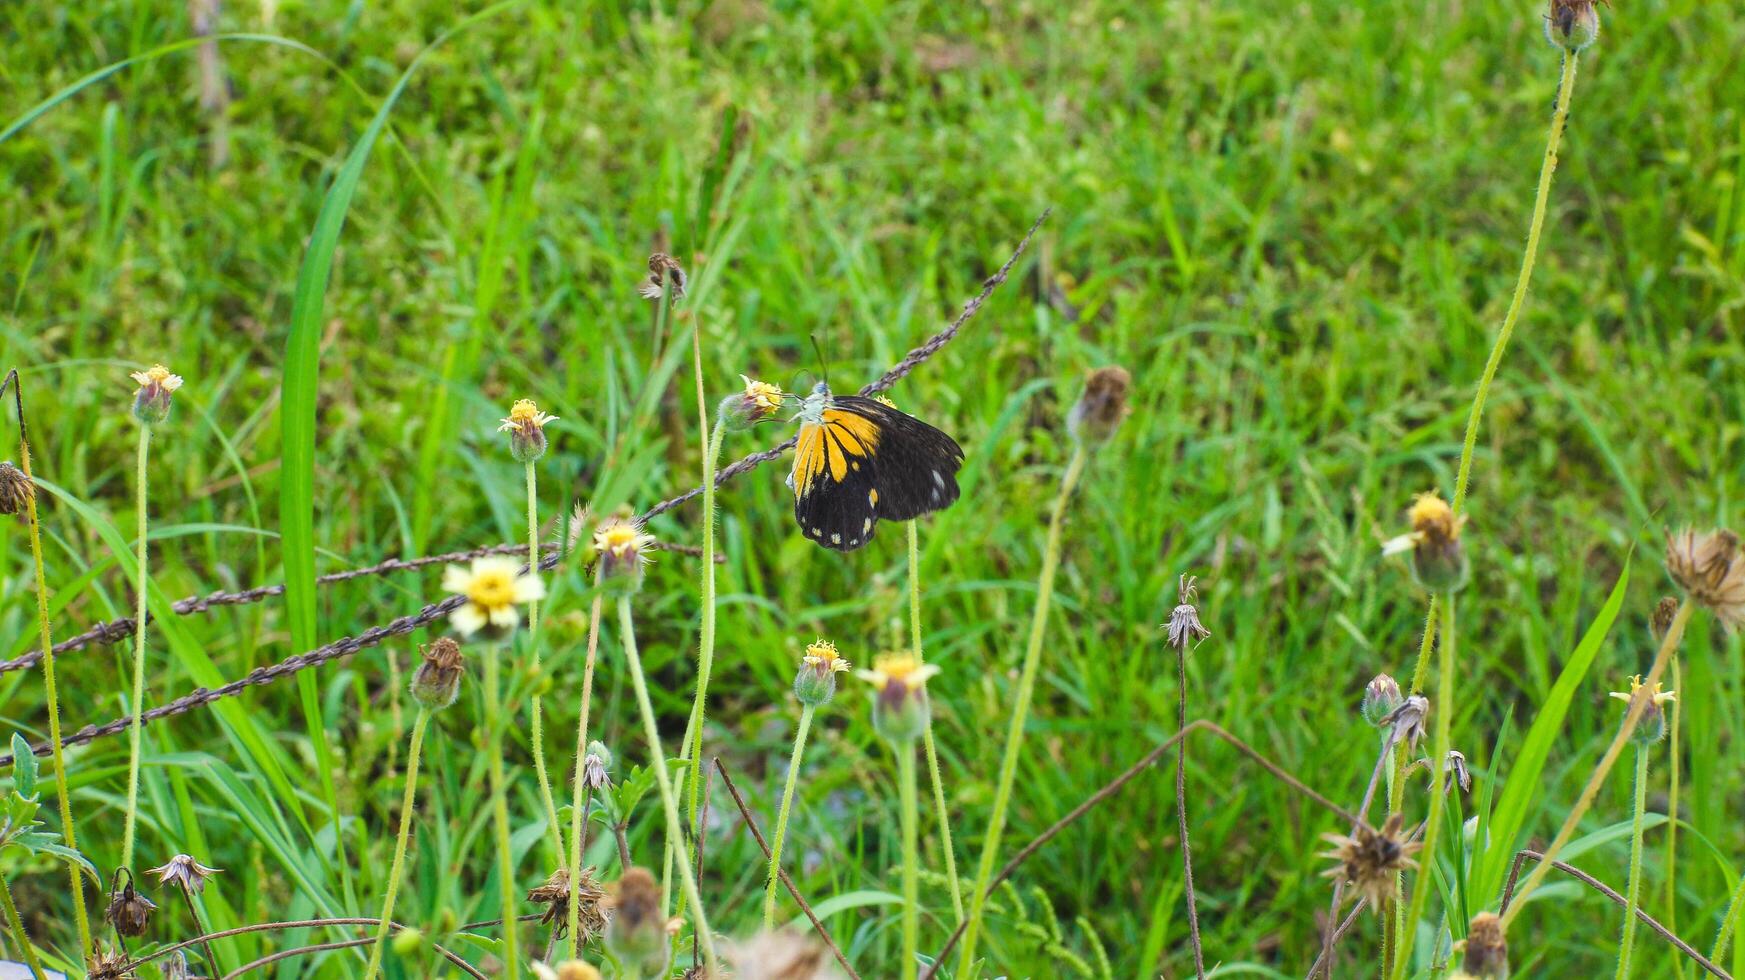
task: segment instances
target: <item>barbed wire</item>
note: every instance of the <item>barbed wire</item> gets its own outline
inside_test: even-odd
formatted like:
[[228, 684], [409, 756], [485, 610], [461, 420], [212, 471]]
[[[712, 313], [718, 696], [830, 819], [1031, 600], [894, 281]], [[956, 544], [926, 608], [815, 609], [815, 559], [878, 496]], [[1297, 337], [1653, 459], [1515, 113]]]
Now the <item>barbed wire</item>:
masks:
[[[142, 724], [185, 713], [238, 693], [373, 647], [392, 637], [408, 634], [438, 621], [466, 601], [462, 595], [425, 605], [418, 611], [250, 672], [240, 679], [214, 689], [199, 688], [175, 700], [146, 710], [141, 716]], [[985, 280], [978, 295], [970, 299], [951, 323], [912, 351], [876, 381], [862, 387], [860, 393], [867, 396], [882, 393], [940, 351], [981, 308], [997, 287], [1006, 281], [1012, 269], [1053, 209], [1045, 209], [997, 272]], [[331, 582], [492, 553], [514, 553], [527, 550], [525, 545], [497, 545], [469, 552], [410, 559], [393, 559], [370, 567], [325, 575], [318, 581]], [[283, 585], [183, 599], [174, 605], [192, 612], [218, 606], [253, 602], [284, 592]], [[55, 647], [56, 653], [99, 642], [113, 642], [131, 635], [134, 627], [131, 618], [103, 623]], [[761, 464], [781, 457], [796, 441], [792, 438], [771, 449], [746, 456], [718, 472], [715, 481], [716, 487]], [[64, 746], [83, 744], [127, 730], [134, 716], [125, 715], [101, 725], [89, 724], [63, 739]], [[701, 485], [655, 505], [639, 517], [644, 521], [671, 510], [703, 493]], [[555, 552], [538, 560], [541, 571], [554, 568], [563, 556]], [[32, 745], [32, 753], [41, 756], [50, 753], [49, 743]], [[0, 665], [0, 669], [11, 669], [30, 655]], [[0, 756], [0, 768], [12, 765], [13, 756]]]

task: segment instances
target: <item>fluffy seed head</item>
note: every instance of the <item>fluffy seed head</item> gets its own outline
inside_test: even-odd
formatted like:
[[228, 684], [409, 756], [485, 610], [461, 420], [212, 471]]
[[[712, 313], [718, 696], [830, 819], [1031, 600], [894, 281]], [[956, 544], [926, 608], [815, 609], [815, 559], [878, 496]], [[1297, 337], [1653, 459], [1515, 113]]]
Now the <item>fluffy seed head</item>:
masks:
[[1353, 836], [1326, 834], [1322, 837], [1334, 847], [1320, 856], [1336, 861], [1335, 866], [1322, 874], [1327, 877], [1344, 881], [1368, 902], [1371, 909], [1380, 913], [1392, 899], [1397, 877], [1401, 872], [1416, 866], [1411, 856], [1420, 848], [1418, 844], [1405, 841], [1401, 836], [1402, 814], [1394, 813], [1379, 830], [1360, 825]]
[[439, 711], [452, 705], [457, 698], [461, 681], [465, 672], [464, 656], [458, 643], [450, 637], [442, 637], [421, 648], [422, 660], [415, 672], [410, 687], [410, 693], [419, 704], [429, 711]]
[[0, 514], [13, 515], [26, 511], [30, 502], [34, 498], [35, 488], [33, 481], [9, 461], [0, 461]]
[[1083, 392], [1068, 415], [1067, 428], [1074, 439], [1093, 447], [1110, 440], [1129, 411], [1129, 396], [1131, 388], [1131, 376], [1123, 367], [1107, 366], [1093, 370], [1087, 378]]
[[1720, 529], [1700, 534], [1688, 528], [1667, 536], [1666, 567], [1671, 576], [1690, 598], [1709, 609], [1730, 633], [1745, 625], [1745, 563], [1739, 560], [1740, 538], [1730, 530]]

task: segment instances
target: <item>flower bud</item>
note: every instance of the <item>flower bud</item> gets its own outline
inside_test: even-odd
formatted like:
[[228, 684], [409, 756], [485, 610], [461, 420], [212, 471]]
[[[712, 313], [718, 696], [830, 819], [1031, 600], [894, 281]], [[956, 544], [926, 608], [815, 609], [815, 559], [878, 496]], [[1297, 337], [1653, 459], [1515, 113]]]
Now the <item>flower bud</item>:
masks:
[[1657, 604], [1652, 612], [1649, 627], [1652, 640], [1657, 645], [1663, 642], [1679, 609], [1679, 602], [1675, 597], [1668, 596], [1662, 598]]
[[407, 928], [398, 931], [391, 940], [392, 947], [397, 956], [404, 958], [412, 956], [419, 952], [424, 944], [425, 937], [421, 931], [415, 928]]
[[522, 398], [514, 403], [508, 417], [502, 419], [498, 431], [510, 432], [511, 451], [514, 458], [521, 463], [533, 462], [545, 454], [548, 444], [543, 428], [548, 422], [557, 421], [556, 417], [540, 412], [534, 401]]
[[835, 644], [823, 639], [818, 639], [807, 647], [794, 681], [794, 692], [801, 704], [811, 707], [817, 707], [827, 703], [833, 698], [836, 688], [836, 674], [849, 669], [850, 664], [839, 656]]
[[1593, 44], [1599, 36], [1600, 24], [1594, 0], [1550, 0], [1549, 9], [1545, 19], [1545, 31], [1547, 39], [1552, 45], [1570, 53], [1578, 53]]
[[163, 365], [159, 364], [144, 372], [133, 372], [130, 377], [139, 384], [132, 410], [133, 416], [143, 425], [152, 426], [162, 422], [167, 418], [171, 407], [171, 396], [184, 383], [182, 378], [169, 372]]
[[593, 544], [601, 582], [612, 595], [632, 594], [639, 590], [650, 550], [655, 541], [654, 537], [643, 532], [641, 524], [629, 516], [616, 516], [601, 523], [594, 532]]
[[30, 502], [34, 498], [35, 489], [33, 481], [9, 461], [0, 461], [0, 514], [11, 515], [26, 511]]
[[1662, 739], [1666, 733], [1666, 720], [1663, 705], [1676, 699], [1675, 692], [1662, 691], [1660, 683], [1645, 686], [1640, 675], [1631, 678], [1631, 688], [1629, 692], [1611, 692], [1610, 697], [1626, 702], [1626, 720], [1630, 711], [1636, 710], [1638, 704], [1642, 705], [1636, 726], [1631, 736], [1638, 744], [1649, 745]]
[[615, 885], [610, 901], [612, 912], [607, 921], [604, 934], [606, 948], [623, 968], [655, 976], [663, 975], [667, 967], [670, 935], [662, 912], [661, 891], [658, 882], [647, 869], [633, 867], [626, 871]]
[[1093, 447], [1109, 440], [1130, 410], [1128, 402], [1132, 376], [1120, 366], [1108, 366], [1095, 370], [1088, 376], [1083, 393], [1068, 415], [1067, 428], [1074, 439]]
[[930, 705], [925, 685], [928, 679], [938, 673], [939, 667], [923, 663], [910, 652], [895, 652], [876, 658], [873, 670], [860, 670], [856, 674], [876, 687], [873, 698], [872, 723], [875, 731], [886, 740], [899, 745], [912, 742], [925, 732], [930, 722]]
[[784, 395], [778, 386], [766, 382], [754, 380], [742, 374], [741, 378], [745, 386], [743, 392], [729, 396], [721, 401], [718, 408], [719, 417], [734, 431], [746, 429], [775, 415], [782, 405]]
[[1469, 565], [1460, 536], [1465, 520], [1456, 518], [1448, 504], [1434, 491], [1417, 496], [1408, 513], [1412, 524], [1411, 541], [1413, 575], [1422, 587], [1431, 592], [1442, 593], [1458, 592], [1465, 585], [1469, 574]]
[[432, 712], [439, 711], [453, 704], [457, 698], [460, 684], [465, 672], [464, 656], [458, 643], [450, 637], [441, 637], [421, 649], [423, 660], [414, 673], [410, 688], [412, 697], [424, 708]]
[[583, 761], [583, 781], [593, 789], [598, 790], [607, 786], [610, 781], [609, 773], [612, 763], [612, 754], [602, 742], [596, 740], [589, 743]]
[[1372, 725], [1385, 728], [1389, 726], [1387, 719], [1401, 704], [1404, 699], [1402, 690], [1398, 684], [1389, 674], [1377, 674], [1366, 686], [1361, 707], [1361, 714], [1365, 721]]

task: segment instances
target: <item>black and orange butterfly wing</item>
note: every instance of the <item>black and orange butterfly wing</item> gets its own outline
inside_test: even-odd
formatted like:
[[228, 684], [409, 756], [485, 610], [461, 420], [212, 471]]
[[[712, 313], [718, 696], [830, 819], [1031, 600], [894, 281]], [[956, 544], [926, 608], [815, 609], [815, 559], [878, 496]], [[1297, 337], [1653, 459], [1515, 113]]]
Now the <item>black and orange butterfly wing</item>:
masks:
[[817, 425], [802, 425], [798, 437], [793, 475], [795, 517], [804, 534], [824, 546], [843, 551], [857, 549], [871, 539], [879, 519], [908, 520], [950, 506], [960, 496], [956, 476], [965, 457], [960, 446], [946, 433], [876, 400], [859, 396], [836, 396]]

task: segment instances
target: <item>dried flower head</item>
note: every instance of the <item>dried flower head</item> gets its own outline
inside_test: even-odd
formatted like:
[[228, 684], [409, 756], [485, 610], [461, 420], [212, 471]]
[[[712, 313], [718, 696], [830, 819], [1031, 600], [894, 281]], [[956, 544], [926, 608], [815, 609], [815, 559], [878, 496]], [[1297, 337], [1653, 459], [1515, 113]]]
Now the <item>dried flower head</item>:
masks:
[[1197, 578], [1183, 574], [1178, 579], [1178, 605], [1173, 609], [1165, 626], [1168, 645], [1185, 654], [1191, 646], [1196, 646], [1212, 633], [1202, 625], [1195, 602], [1197, 598]]
[[761, 931], [747, 940], [730, 942], [722, 954], [732, 968], [735, 980], [842, 980], [843, 975], [837, 968], [825, 947], [809, 937], [790, 930]]
[[1549, 7], [1545, 19], [1545, 34], [1551, 44], [1569, 53], [1580, 52], [1592, 44], [1599, 37], [1600, 25], [1595, 0], [1549, 0]]
[[658, 252], [651, 255], [648, 261], [649, 276], [645, 279], [639, 288], [639, 293], [644, 299], [659, 300], [663, 293], [663, 287], [670, 287], [670, 298], [674, 303], [682, 299], [686, 294], [687, 278], [685, 272], [676, 260], [670, 255]]
[[1449, 781], [1449, 788], [1457, 784], [1462, 792], [1470, 791], [1472, 777], [1466, 758], [1463, 753], [1458, 750], [1450, 749], [1445, 759], [1443, 770], [1445, 779]]
[[911, 652], [899, 651], [884, 654], [875, 658], [873, 670], [856, 670], [856, 675], [875, 686], [872, 715], [873, 727], [883, 738], [894, 743], [905, 743], [921, 736], [930, 722], [930, 706], [925, 683], [939, 672], [937, 665], [925, 664]]
[[460, 684], [465, 672], [464, 656], [458, 643], [449, 637], [441, 637], [421, 648], [422, 661], [414, 673], [410, 688], [413, 699], [428, 711], [439, 711], [453, 704], [458, 696]]
[[26, 511], [35, 494], [34, 482], [10, 461], [0, 461], [0, 514], [11, 515]]
[[1489, 912], [1481, 912], [1470, 920], [1461, 967], [1464, 972], [1477, 980], [1508, 980], [1510, 970], [1507, 957], [1507, 945], [1502, 922], [1498, 916]]
[[1129, 396], [1131, 388], [1131, 376], [1123, 367], [1107, 366], [1093, 370], [1087, 378], [1083, 392], [1069, 413], [1067, 421], [1068, 430], [1074, 439], [1092, 446], [1108, 441], [1129, 412]]
[[778, 386], [766, 382], [755, 380], [741, 374], [744, 385], [744, 391], [724, 398], [717, 409], [720, 416], [732, 429], [744, 429], [770, 418], [780, 410], [785, 395]]
[[124, 937], [137, 937], [143, 935], [148, 927], [151, 914], [158, 906], [136, 890], [132, 874], [126, 869], [119, 869], [115, 876], [104, 918], [115, 930], [118, 935]]
[[1666, 566], [1670, 575], [1691, 599], [1710, 609], [1730, 633], [1745, 625], [1745, 562], [1739, 561], [1740, 538], [1730, 530], [1720, 528], [1701, 535], [1688, 528], [1667, 536]]
[[623, 966], [658, 975], [666, 969], [669, 946], [668, 924], [662, 912], [661, 889], [656, 879], [646, 868], [632, 867], [615, 883], [608, 904], [610, 913], [604, 934], [606, 948]]
[[1396, 709], [1383, 718], [1383, 722], [1391, 731], [1391, 738], [1397, 744], [1403, 744], [1414, 750], [1426, 733], [1426, 720], [1430, 710], [1430, 702], [1423, 695], [1411, 695], [1403, 700]]
[[841, 657], [835, 645], [827, 640], [819, 638], [807, 647], [794, 681], [794, 690], [797, 698], [802, 704], [815, 707], [828, 703], [833, 697], [836, 689], [836, 674], [850, 669], [850, 663]]
[[1399, 684], [1388, 673], [1377, 674], [1366, 686], [1362, 701], [1360, 712], [1365, 721], [1377, 727], [1389, 727], [1387, 719], [1403, 702], [1404, 696]]
[[604, 788], [611, 782], [609, 774], [613, 759], [611, 753], [603, 743], [597, 740], [589, 742], [583, 761], [583, 780], [591, 788], [596, 790]]
[[619, 515], [607, 519], [598, 525], [593, 536], [593, 545], [597, 560], [600, 580], [618, 591], [634, 592], [640, 587], [644, 569], [655, 541], [654, 536], [645, 532], [641, 523], [631, 516]]
[[143, 424], [149, 426], [163, 422], [169, 414], [172, 394], [182, 386], [183, 380], [180, 376], [173, 374], [163, 365], [158, 364], [145, 371], [131, 373], [131, 377], [139, 386], [132, 409], [133, 416]]
[[507, 418], [502, 419], [498, 431], [511, 433], [511, 452], [516, 460], [524, 463], [537, 460], [545, 454], [548, 444], [544, 429], [545, 424], [558, 420], [555, 416], [541, 412], [531, 399], [519, 399], [513, 405]]
[[1352, 836], [1324, 834], [1322, 838], [1335, 846], [1320, 856], [1337, 861], [1323, 876], [1346, 882], [1378, 912], [1386, 908], [1393, 895], [1397, 877], [1401, 872], [1417, 866], [1411, 857], [1419, 848], [1418, 844], [1405, 841], [1401, 836], [1403, 814], [1393, 813], [1379, 830], [1360, 825]]
[[494, 636], [501, 637], [513, 631], [518, 623], [517, 605], [545, 598], [545, 586], [536, 575], [522, 572], [516, 559], [501, 554], [476, 557], [468, 569], [454, 564], [446, 567], [441, 587], [446, 591], [465, 596], [467, 601], [450, 612], [450, 623], [462, 637], [468, 637], [489, 626]]
[[[567, 934], [569, 905], [572, 895], [571, 880], [568, 868], [559, 868], [551, 874], [545, 882], [528, 893], [528, 901], [546, 906], [540, 921], [544, 924], [555, 924], [559, 938]], [[579, 905], [578, 925], [583, 943], [589, 942], [605, 928], [607, 916], [602, 906], [607, 894], [594, 875], [594, 867], [585, 867], [580, 874], [575, 892]]]
[[1454, 592], [1463, 587], [1468, 576], [1469, 566], [1460, 537], [1466, 518], [1455, 516], [1449, 504], [1435, 490], [1417, 496], [1407, 513], [1412, 530], [1385, 543], [1382, 554], [1389, 555], [1410, 551], [1413, 576], [1425, 589], [1434, 592]]
[[1639, 704], [1643, 705], [1632, 737], [1645, 744], [1658, 741], [1665, 735], [1666, 727], [1664, 705], [1676, 700], [1675, 692], [1662, 690], [1659, 682], [1649, 685], [1644, 684], [1640, 674], [1631, 677], [1631, 689], [1627, 692], [1610, 692], [1610, 697], [1626, 702], [1626, 716]]
[[149, 869], [148, 873], [157, 875], [161, 884], [174, 883], [190, 894], [198, 894], [202, 892], [207, 880], [223, 870], [203, 866], [194, 858], [186, 854], [178, 854], [160, 867]]
[[1658, 645], [1663, 642], [1679, 609], [1679, 601], [1671, 596], [1665, 596], [1657, 603], [1651, 615], [1649, 629], [1652, 640]]
[[138, 975], [128, 968], [131, 961], [125, 950], [115, 950], [105, 944], [87, 957], [87, 980], [134, 980]]

